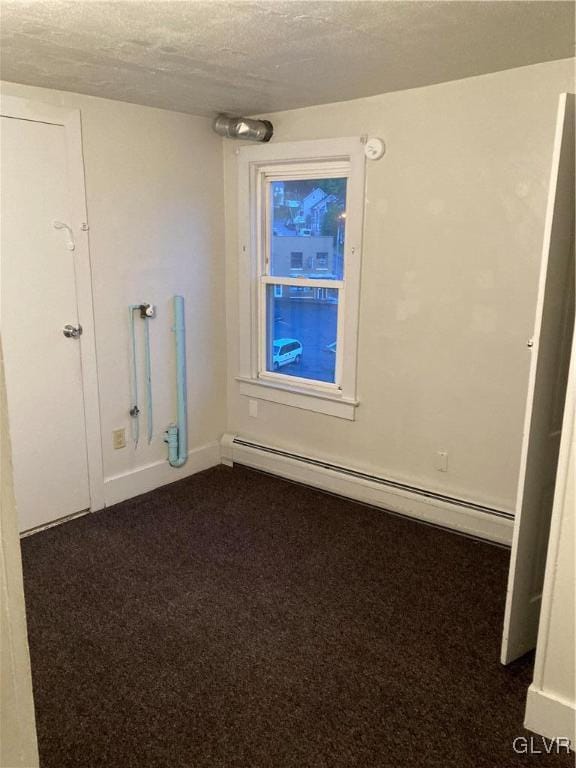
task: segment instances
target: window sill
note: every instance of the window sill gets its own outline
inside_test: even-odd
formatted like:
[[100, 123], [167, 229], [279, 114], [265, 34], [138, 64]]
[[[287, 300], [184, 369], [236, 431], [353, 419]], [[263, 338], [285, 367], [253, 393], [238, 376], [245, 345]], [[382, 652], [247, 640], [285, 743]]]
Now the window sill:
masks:
[[261, 380], [242, 377], [235, 377], [239, 384], [240, 394], [251, 398], [265, 400], [289, 406], [312, 411], [348, 420], [355, 420], [355, 412], [359, 402], [353, 399], [332, 395], [297, 387], [293, 387]]

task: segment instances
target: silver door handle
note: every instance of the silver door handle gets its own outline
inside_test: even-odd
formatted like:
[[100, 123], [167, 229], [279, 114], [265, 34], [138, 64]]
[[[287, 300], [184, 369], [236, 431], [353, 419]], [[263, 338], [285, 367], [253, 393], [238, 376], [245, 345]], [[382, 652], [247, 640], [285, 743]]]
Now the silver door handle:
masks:
[[63, 335], [68, 338], [78, 338], [82, 335], [83, 330], [81, 325], [75, 326], [70, 324], [66, 324], [63, 329]]

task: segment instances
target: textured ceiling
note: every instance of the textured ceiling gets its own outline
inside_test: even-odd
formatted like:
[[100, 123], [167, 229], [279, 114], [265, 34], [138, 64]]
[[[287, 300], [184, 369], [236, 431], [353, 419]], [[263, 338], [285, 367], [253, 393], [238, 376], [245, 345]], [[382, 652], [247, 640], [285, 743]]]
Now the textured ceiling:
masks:
[[400, 2], [353, 0], [272, 0], [262, 1], [128, 0], [104, 2], [97, 0], [4, 0], [1, 5], [1, 73], [4, 80], [89, 94], [197, 114], [209, 115], [219, 111], [254, 114], [343, 100], [447, 81], [574, 55], [574, 4], [570, 2], [486, 2]]

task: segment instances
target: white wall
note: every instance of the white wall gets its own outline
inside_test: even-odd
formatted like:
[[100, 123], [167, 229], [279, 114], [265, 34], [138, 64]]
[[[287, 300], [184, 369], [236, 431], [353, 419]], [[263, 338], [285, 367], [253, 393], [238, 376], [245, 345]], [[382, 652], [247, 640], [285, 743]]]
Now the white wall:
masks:
[[22, 575], [21, 555], [12, 478], [12, 467], [2, 351], [0, 344], [0, 572], [0, 766], [7, 768], [35, 768], [38, 764], [38, 755], [26, 620]]
[[[205, 462], [219, 461], [216, 443], [225, 427], [225, 354], [222, 153], [222, 140], [212, 132], [209, 119], [108, 100], [3, 82], [1, 92], [12, 95], [81, 109], [92, 270], [104, 461], [108, 503], [145, 490], [154, 485], [174, 480]], [[146, 444], [144, 415], [139, 446], [113, 450], [111, 430], [124, 427], [130, 437], [128, 304], [148, 301], [158, 306], [158, 316], [151, 324], [155, 435], [151, 446]], [[163, 431], [176, 415], [171, 296], [180, 292], [186, 299], [188, 343], [189, 449], [212, 446], [179, 471], [168, 467]], [[133, 472], [156, 462], [162, 463], [142, 473]]]
[[[351, 422], [260, 400], [258, 419], [249, 417], [247, 399], [239, 395], [235, 378], [238, 362], [236, 158], [232, 141], [224, 144], [226, 219], [228, 336], [228, 431], [290, 449], [302, 451], [512, 511], [515, 496], [529, 359], [526, 341], [531, 336], [558, 95], [574, 89], [573, 61], [565, 60], [382, 96], [267, 115], [274, 122], [274, 142], [365, 134], [382, 137], [388, 146], [384, 160], [368, 164], [360, 323], [357, 421]], [[440, 474], [433, 466], [436, 450], [449, 451], [449, 472]]]

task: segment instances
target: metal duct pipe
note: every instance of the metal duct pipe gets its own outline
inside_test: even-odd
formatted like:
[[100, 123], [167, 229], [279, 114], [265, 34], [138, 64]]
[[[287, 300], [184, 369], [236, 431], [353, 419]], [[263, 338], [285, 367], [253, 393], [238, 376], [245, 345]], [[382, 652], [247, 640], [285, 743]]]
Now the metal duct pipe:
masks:
[[222, 114], [216, 117], [213, 124], [213, 128], [218, 134], [227, 138], [246, 140], [261, 142], [268, 142], [272, 138], [273, 132], [273, 126], [271, 122], [267, 120], [257, 120], [240, 117], [232, 117]]

